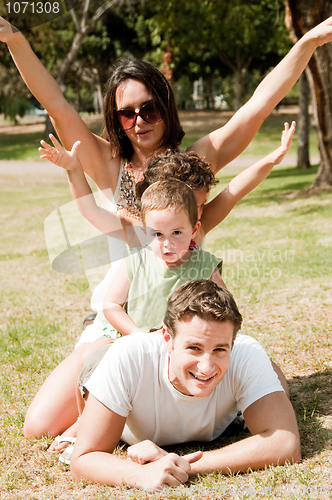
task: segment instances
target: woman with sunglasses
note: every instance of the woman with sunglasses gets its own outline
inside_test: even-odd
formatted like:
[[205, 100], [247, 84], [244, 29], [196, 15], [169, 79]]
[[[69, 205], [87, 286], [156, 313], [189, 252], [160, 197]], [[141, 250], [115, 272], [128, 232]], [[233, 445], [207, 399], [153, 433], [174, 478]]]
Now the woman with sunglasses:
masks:
[[[94, 135], [87, 127], [79, 115], [66, 101], [58, 85], [38, 59], [23, 35], [0, 17], [0, 40], [7, 44], [15, 63], [30, 91], [45, 108], [50, 116], [65, 149], [70, 150], [76, 141], [80, 140], [79, 158], [85, 171], [95, 182], [100, 190], [111, 190], [113, 197], [105, 202], [105, 208], [123, 210], [137, 217], [134, 185], [140, 180], [150, 158], [167, 148], [178, 148], [183, 136], [172, 91], [166, 79], [153, 67], [141, 61], [122, 61], [117, 64], [108, 85], [105, 109], [105, 139]], [[265, 119], [298, 79], [316, 48], [332, 40], [332, 17], [305, 34], [270, 74], [262, 81], [249, 101], [222, 127], [195, 142], [190, 148], [212, 165], [215, 173], [241, 153], [248, 145]], [[29, 409], [25, 424], [25, 435], [29, 437], [49, 434], [55, 436], [71, 425], [78, 418], [73, 388], [76, 364], [80, 349], [76, 349], [53, 371], [36, 396]]]

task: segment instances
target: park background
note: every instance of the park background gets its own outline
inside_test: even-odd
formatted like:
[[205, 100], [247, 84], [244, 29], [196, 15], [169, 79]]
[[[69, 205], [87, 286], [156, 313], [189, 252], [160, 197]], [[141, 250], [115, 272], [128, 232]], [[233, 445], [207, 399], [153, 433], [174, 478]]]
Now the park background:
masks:
[[[275, 168], [267, 180], [236, 207], [227, 219], [207, 236], [206, 249], [224, 258], [224, 280], [236, 299], [245, 320], [243, 329], [262, 343], [273, 360], [281, 366], [287, 377], [301, 435], [303, 462], [299, 464], [226, 477], [214, 474], [195, 479], [182, 488], [166, 490], [153, 496], [163, 498], [332, 498], [331, 461], [332, 420], [331, 385], [331, 264], [331, 192], [328, 185], [313, 189], [320, 162], [317, 134], [319, 127], [313, 102], [299, 108], [299, 97], [305, 94], [305, 86], [298, 84], [264, 124], [253, 142], [241, 156], [220, 172], [213, 195], [224, 187], [234, 175], [278, 146], [284, 121], [304, 119], [308, 108], [311, 125], [306, 148], [312, 162], [297, 168], [297, 135], [282, 165]], [[38, 160], [38, 143], [45, 133], [45, 117], [19, 77], [5, 46], [0, 45], [0, 210], [1, 236], [0, 252], [1, 306], [0, 335], [0, 499], [135, 498], [150, 497], [146, 492], [98, 486], [86, 481], [74, 484], [67, 467], [59, 463], [56, 455], [46, 452], [51, 438], [25, 441], [22, 430], [26, 409], [45, 377], [71, 350], [82, 327], [82, 319], [89, 310], [90, 289], [85, 274], [61, 274], [52, 270], [45, 242], [44, 221], [51, 212], [71, 201], [65, 173], [53, 165]], [[79, 2], [71, 13], [26, 31], [33, 48], [61, 85], [71, 103], [81, 112], [89, 127], [98, 134], [102, 129], [102, 91], [111, 63], [120, 55], [141, 57], [159, 67], [173, 83], [185, 133], [184, 147], [227, 121], [237, 107], [248, 98], [261, 79], [282, 57], [292, 45], [285, 23], [284, 2], [272, 0], [246, 2], [206, 1], [110, 2], [107, 9], [93, 25], [94, 16], [103, 3], [85, 0], [89, 14], [84, 22], [91, 27], [82, 38], [80, 49], [65, 72], [65, 63], [76, 36], [84, 2]], [[212, 446], [217, 446], [245, 436], [226, 436]]]

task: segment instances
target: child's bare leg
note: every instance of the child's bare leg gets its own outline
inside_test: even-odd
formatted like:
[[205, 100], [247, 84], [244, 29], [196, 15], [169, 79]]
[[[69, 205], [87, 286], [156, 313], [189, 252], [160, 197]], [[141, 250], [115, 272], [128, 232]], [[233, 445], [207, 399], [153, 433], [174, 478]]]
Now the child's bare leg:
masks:
[[76, 373], [78, 360], [81, 353], [86, 347], [86, 345], [81, 345], [70, 354], [48, 377], [34, 398], [27, 412], [24, 425], [24, 434], [26, 438], [39, 437], [46, 435], [56, 436], [72, 425], [77, 420], [78, 414], [75, 392]]

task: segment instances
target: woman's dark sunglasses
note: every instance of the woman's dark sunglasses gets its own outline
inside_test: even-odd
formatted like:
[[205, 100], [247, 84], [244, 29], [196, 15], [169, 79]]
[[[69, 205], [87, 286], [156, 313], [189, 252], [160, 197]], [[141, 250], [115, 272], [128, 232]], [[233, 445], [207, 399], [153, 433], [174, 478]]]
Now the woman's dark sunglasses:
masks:
[[159, 106], [152, 102], [150, 102], [143, 105], [137, 113], [131, 109], [121, 109], [117, 111], [117, 115], [120, 122], [124, 130], [128, 130], [134, 127], [137, 117], [139, 116], [146, 122], [150, 124], [155, 124], [161, 121], [165, 117], [163, 110]]

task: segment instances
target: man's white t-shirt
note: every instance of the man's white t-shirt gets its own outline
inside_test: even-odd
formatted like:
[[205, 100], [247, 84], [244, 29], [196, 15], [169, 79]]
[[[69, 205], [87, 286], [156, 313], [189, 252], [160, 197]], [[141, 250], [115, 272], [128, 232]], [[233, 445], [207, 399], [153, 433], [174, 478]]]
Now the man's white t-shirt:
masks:
[[136, 333], [117, 340], [109, 349], [86, 385], [88, 391], [109, 409], [127, 419], [121, 439], [129, 445], [148, 439], [160, 446], [193, 441], [210, 441], [218, 437], [234, 419], [239, 409], [242, 413], [253, 403], [269, 393], [284, 391], [269, 359], [261, 345], [251, 337], [241, 334], [237, 335], [231, 355], [229, 367], [224, 377], [210, 396], [201, 398], [185, 395], [173, 387], [168, 378], [168, 355], [165, 342], [161, 334], [155, 333]]

